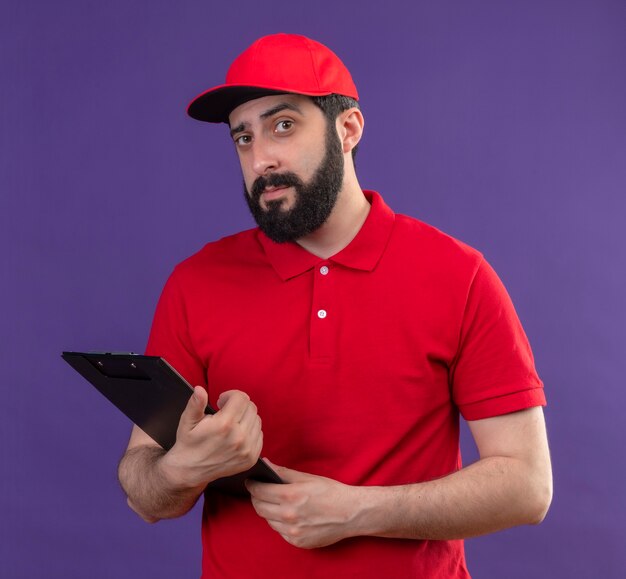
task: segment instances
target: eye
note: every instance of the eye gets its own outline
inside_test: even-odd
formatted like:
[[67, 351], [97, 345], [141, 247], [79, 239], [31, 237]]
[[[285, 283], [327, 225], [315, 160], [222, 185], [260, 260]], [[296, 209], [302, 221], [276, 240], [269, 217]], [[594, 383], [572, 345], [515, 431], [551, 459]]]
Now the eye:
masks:
[[248, 145], [251, 141], [251, 137], [250, 135], [244, 134], [245, 135], [241, 135], [234, 138], [234, 142], [238, 147]]
[[291, 130], [294, 124], [294, 122], [290, 120], [280, 120], [275, 126], [275, 132], [278, 133], [283, 133], [287, 132]]

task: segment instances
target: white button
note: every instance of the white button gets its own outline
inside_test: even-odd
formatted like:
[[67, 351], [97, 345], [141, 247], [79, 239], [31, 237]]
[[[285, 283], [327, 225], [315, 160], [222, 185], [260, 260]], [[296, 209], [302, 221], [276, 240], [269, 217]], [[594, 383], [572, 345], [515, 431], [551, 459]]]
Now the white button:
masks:
[[320, 309], [317, 313], [317, 314], [320, 319], [324, 319], [327, 315], [327, 314], [326, 310]]
[[325, 276], [326, 275], [329, 273], [329, 268], [326, 266], [322, 266], [320, 269], [320, 273]]

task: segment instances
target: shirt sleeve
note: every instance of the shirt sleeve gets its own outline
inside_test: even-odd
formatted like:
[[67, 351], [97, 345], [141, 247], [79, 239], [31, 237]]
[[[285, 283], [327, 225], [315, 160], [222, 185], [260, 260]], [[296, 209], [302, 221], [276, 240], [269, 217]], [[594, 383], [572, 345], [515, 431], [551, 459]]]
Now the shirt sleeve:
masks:
[[199, 385], [207, 387], [206, 368], [196, 353], [189, 334], [188, 313], [184, 293], [181, 286], [176, 268], [165, 285], [161, 295], [156, 309], [146, 350], [146, 355], [161, 356], [172, 366], [193, 386]]
[[538, 377], [529, 343], [510, 298], [498, 276], [486, 261], [482, 259], [470, 287], [462, 323], [458, 351], [451, 369], [452, 396], [465, 420], [476, 420], [509, 413], [535, 406], [542, 406], [546, 404], [542, 381]]

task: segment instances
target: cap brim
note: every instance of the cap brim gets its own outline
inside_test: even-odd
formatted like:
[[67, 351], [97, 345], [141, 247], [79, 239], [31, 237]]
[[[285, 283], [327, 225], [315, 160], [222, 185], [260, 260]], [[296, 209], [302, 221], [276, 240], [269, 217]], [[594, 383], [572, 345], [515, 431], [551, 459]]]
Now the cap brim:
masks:
[[[248, 101], [271, 95], [294, 93], [290, 90], [275, 87], [269, 88], [254, 86], [222, 85], [208, 90], [194, 98], [187, 107], [187, 114], [193, 118], [202, 121], [216, 123], [223, 122], [228, 124], [230, 114], [235, 108]], [[328, 92], [312, 93], [307, 93], [297, 92], [309, 96], [327, 96]]]

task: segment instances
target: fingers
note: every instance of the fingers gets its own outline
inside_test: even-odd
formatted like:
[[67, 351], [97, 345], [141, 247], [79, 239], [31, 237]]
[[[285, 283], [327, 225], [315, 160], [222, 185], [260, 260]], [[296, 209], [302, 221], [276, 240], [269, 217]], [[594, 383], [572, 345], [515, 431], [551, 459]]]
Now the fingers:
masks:
[[[289, 483], [306, 482], [314, 480], [319, 477], [315, 475], [303, 472], [275, 464], [268, 458], [264, 456], [263, 459], [276, 473], [285, 483]], [[260, 483], [268, 485], [272, 483]]]
[[262, 458], [280, 477], [286, 484], [278, 484], [255, 481], [250, 479], [245, 482], [246, 487], [254, 499], [269, 503], [278, 504], [295, 500], [302, 487], [295, 486], [295, 483], [302, 483], [313, 482], [324, 479], [317, 476], [290, 469], [273, 464], [268, 458]]
[[221, 393], [217, 401], [218, 407], [223, 416], [231, 417], [238, 422], [240, 422], [251, 404], [256, 412], [256, 406], [251, 401], [248, 395], [243, 392], [236, 390], [232, 390]]
[[257, 408], [248, 395], [240, 391], [223, 392], [218, 401], [219, 410], [214, 414], [203, 414], [208, 400], [206, 389], [197, 386], [180, 419], [176, 443], [167, 455], [167, 464], [175, 466], [181, 478], [193, 485], [241, 472], [251, 467], [256, 461], [261, 453], [263, 441], [261, 420], [257, 413]]
[[[240, 391], [229, 391], [221, 394], [218, 400], [218, 406], [221, 410], [216, 414], [221, 415], [221, 420], [228, 423], [232, 422], [234, 424], [243, 423], [246, 415], [251, 414], [252, 416], [256, 415], [257, 410], [256, 406], [250, 400], [248, 395]], [[194, 393], [190, 398], [181, 416], [179, 423], [179, 432], [188, 432], [192, 430], [206, 417], [205, 410], [208, 403], [208, 395], [205, 389], [199, 385], [194, 388]]]
[[313, 475], [284, 467], [275, 464], [265, 457], [263, 459], [280, 477], [285, 483], [307, 482], [317, 477]]
[[222, 394], [218, 400], [219, 412], [213, 417], [217, 420], [233, 428], [238, 428], [244, 433], [252, 437], [258, 436], [261, 431], [261, 420], [258, 414], [258, 410], [256, 406], [245, 393], [238, 391], [229, 391]]
[[314, 548], [329, 545], [349, 536], [352, 515], [355, 495], [346, 485], [324, 477], [304, 473], [272, 465], [280, 475], [288, 479], [298, 478], [298, 481], [290, 480], [290, 484], [276, 484], [246, 481], [246, 485], [251, 495], [251, 502], [257, 514], [266, 520], [270, 527], [279, 533], [288, 543], [301, 548]]
[[195, 386], [193, 395], [190, 398], [181, 416], [179, 423], [179, 431], [190, 431], [205, 417], [204, 410], [208, 402], [208, 395], [205, 389], [200, 386]]

